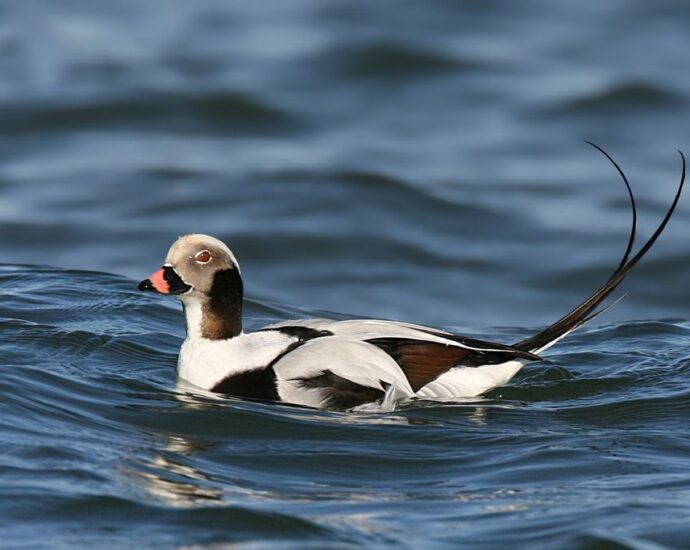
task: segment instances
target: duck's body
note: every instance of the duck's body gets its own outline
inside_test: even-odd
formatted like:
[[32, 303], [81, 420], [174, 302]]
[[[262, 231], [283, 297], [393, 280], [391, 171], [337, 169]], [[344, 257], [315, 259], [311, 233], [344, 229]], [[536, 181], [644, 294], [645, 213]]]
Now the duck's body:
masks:
[[673, 203], [657, 230], [633, 257], [629, 259], [635, 238], [636, 216], [634, 199], [625, 177], [615, 163], [626, 184], [632, 202], [633, 226], [623, 259], [608, 281], [584, 302], [557, 322], [531, 337], [512, 345], [506, 345], [470, 339], [440, 330], [401, 322], [374, 320], [337, 321], [322, 319], [288, 321], [271, 325], [252, 333], [242, 332], [242, 304], [243, 286], [238, 263], [229, 248], [219, 240], [205, 235], [187, 235], [173, 244], [162, 268], [140, 284], [139, 289], [178, 295], [184, 305], [188, 333], [179, 354], [178, 377], [204, 390], [246, 398], [268, 400], [319, 408], [348, 408], [379, 401], [386, 408], [393, 408], [396, 402], [406, 398], [458, 399], [478, 396], [507, 383], [527, 362], [540, 359], [538, 354], [595, 316], [597, 308], [656, 241], [673, 213], [683, 187], [686, 166], [683, 158], [683, 176]]
[[477, 396], [497, 386], [507, 383], [527, 361], [538, 359], [536, 355], [505, 346], [460, 338], [445, 332], [410, 324], [373, 320], [334, 321], [326, 319], [308, 319], [274, 324], [252, 333], [242, 333], [233, 338], [215, 341], [192, 335], [187, 337], [181, 349], [178, 366], [178, 375], [194, 385], [211, 391], [249, 398], [279, 401], [313, 407], [349, 408], [369, 402], [382, 400], [386, 408], [402, 398], [420, 397], [431, 398], [457, 398]]

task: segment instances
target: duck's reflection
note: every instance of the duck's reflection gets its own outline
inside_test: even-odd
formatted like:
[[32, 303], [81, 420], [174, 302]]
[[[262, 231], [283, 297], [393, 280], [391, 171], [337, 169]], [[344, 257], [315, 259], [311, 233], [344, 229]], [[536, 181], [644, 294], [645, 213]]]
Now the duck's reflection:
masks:
[[196, 467], [190, 465], [188, 457], [196, 451], [202, 450], [204, 447], [182, 437], [176, 436], [168, 436], [164, 449], [155, 451], [148, 461], [130, 464], [126, 471], [130, 478], [152, 498], [163, 501], [170, 506], [181, 507], [204, 506], [214, 501], [221, 501], [224, 493], [220, 487], [215, 486], [212, 480]]
[[[216, 446], [233, 445], [233, 437], [242, 431], [236, 417], [232, 428], [221, 419], [233, 413], [251, 416], [249, 425], [254, 425], [257, 416], [279, 416], [281, 422], [289, 421], [302, 425], [318, 426], [332, 435], [334, 430], [347, 426], [380, 425], [414, 426], [431, 425], [485, 425], [491, 421], [491, 415], [504, 408], [494, 401], [476, 397], [463, 403], [453, 402], [443, 403], [417, 400], [403, 405], [397, 412], [366, 410], [338, 412], [291, 407], [277, 404], [259, 403], [226, 398], [180, 383], [174, 396], [176, 404], [172, 409], [157, 410], [155, 414], [179, 415], [182, 422], [174, 435], [167, 431], [154, 436], [157, 443], [155, 448], [139, 454], [139, 460], [129, 462], [125, 472], [129, 482], [145, 492], [149, 497], [175, 507], [200, 507], [235, 499], [267, 499], [272, 495], [264, 488], [244, 486], [240, 479], [234, 482], [224, 474], [214, 475], [212, 463], [203, 462], [204, 451], [213, 451]], [[205, 438], [188, 435], [197, 422], [209, 426], [223, 426], [218, 433], [212, 428]], [[210, 466], [204, 472], [204, 465]], [[190, 429], [190, 416], [193, 423]]]
[[[207, 506], [212, 503], [222, 501], [225, 493], [224, 488], [193, 464], [196, 459], [195, 455], [210, 448], [211, 444], [199, 440], [180, 432], [173, 434], [168, 432], [154, 435], [156, 442], [155, 448], [146, 450], [138, 460], [130, 460], [123, 470], [129, 483], [134, 484], [139, 490], [143, 489], [149, 497], [175, 507], [188, 507]], [[223, 405], [214, 395], [207, 392], [198, 393], [197, 389], [180, 383], [172, 396], [177, 404], [172, 409], [158, 410], [154, 414], [177, 414], [192, 411], [196, 412], [213, 409]]]

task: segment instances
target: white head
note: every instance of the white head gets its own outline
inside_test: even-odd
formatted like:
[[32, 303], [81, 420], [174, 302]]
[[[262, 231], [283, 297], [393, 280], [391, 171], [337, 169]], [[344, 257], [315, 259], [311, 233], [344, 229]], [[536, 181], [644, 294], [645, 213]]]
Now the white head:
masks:
[[[239, 266], [232, 251], [221, 241], [213, 237], [199, 234], [191, 234], [179, 238], [170, 248], [162, 268], [140, 283], [138, 289], [176, 295], [182, 300], [187, 314], [188, 332], [198, 333], [201, 337], [214, 340], [231, 338], [241, 333], [241, 319], [243, 287]], [[190, 320], [190, 314], [199, 319]], [[190, 327], [190, 321], [199, 325]]]

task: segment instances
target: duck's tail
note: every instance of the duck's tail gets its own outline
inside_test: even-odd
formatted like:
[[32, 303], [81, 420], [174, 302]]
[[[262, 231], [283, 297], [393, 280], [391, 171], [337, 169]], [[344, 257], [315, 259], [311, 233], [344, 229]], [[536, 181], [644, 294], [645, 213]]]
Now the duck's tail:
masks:
[[613, 305], [597, 310], [600, 305], [622, 281], [626, 275], [652, 247], [665, 228], [673, 213], [681, 195], [684, 184], [686, 171], [686, 162], [683, 153], [679, 151], [682, 161], [682, 172], [680, 182], [674, 200], [657, 229], [649, 239], [631, 259], [629, 259], [634, 243], [636, 234], [637, 218], [635, 199], [628, 181], [620, 166], [600, 147], [590, 142], [586, 142], [601, 152], [613, 165], [620, 175], [627, 189], [632, 207], [632, 225], [627, 247], [620, 263], [609, 279], [585, 301], [559, 320], [538, 333], [517, 343], [512, 346], [523, 351], [538, 353], [546, 349], [568, 334], [572, 332]]

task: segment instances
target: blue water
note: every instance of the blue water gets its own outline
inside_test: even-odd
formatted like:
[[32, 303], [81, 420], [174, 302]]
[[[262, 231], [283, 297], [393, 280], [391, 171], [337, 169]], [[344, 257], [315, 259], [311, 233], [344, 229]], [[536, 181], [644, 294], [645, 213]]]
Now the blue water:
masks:
[[690, 312], [687, 196], [655, 248], [624, 282], [622, 302], [530, 365], [508, 386], [468, 403], [412, 403], [393, 413], [325, 412], [232, 400], [212, 401], [175, 390], [176, 355], [183, 335], [182, 313], [176, 301], [136, 291], [136, 282], [158, 267], [176, 235], [193, 231], [213, 234], [229, 243], [241, 263], [247, 296], [245, 325], [250, 329], [276, 320], [312, 316], [392, 318], [427, 324], [486, 339], [513, 342], [557, 319], [605, 280], [623, 253], [631, 218], [624, 188], [606, 159], [582, 142], [587, 138], [605, 147], [624, 167], [638, 196], [641, 237], [649, 235], [670, 202], [681, 171], [677, 148], [690, 152], [689, 4], [677, 1], [427, 2], [149, 0], [0, 2], [0, 537], [2, 548], [224, 548], [239, 542], [253, 548], [459, 547], [632, 548], [687, 547], [690, 540]]

